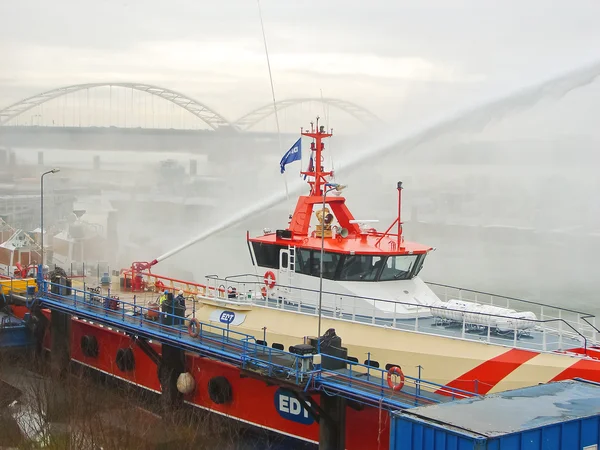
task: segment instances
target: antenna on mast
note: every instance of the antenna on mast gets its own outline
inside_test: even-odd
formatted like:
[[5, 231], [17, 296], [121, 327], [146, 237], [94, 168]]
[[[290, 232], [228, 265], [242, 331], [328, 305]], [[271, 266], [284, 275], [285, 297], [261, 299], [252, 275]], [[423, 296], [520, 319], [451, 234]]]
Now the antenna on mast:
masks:
[[[260, 4], [260, 0], [257, 0], [257, 4], [258, 8], [265, 51], [269, 75], [271, 88], [274, 111], [276, 122], [278, 138], [279, 147], [279, 151], [282, 151], [282, 148], [280, 128], [278, 116], [277, 106], [274, 89], [274, 86], [270, 62], [266, 37]], [[289, 194], [286, 176], [284, 172], [284, 179], [286, 194], [286, 199], [289, 200]]]

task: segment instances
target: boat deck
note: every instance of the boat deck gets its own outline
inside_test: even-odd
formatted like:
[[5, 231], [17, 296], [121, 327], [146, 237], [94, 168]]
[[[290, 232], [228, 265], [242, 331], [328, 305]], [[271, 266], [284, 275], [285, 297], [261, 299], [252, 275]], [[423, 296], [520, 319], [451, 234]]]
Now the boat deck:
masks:
[[363, 403], [378, 404], [389, 409], [406, 408], [448, 401], [454, 398], [465, 398], [476, 394], [457, 389], [449, 388], [420, 379], [405, 376], [405, 384], [401, 392], [395, 392], [388, 386], [387, 371], [330, 356], [326, 356], [329, 361], [337, 360], [338, 365], [343, 365], [343, 369], [331, 370], [313, 360], [314, 355], [299, 355], [265, 346], [257, 342], [254, 337], [222, 326], [199, 322], [193, 337], [188, 331], [189, 321], [181, 317], [161, 312], [158, 318], [154, 318], [156, 311], [145, 306], [121, 300], [117, 304], [109, 297], [100, 296], [75, 288], [68, 289], [46, 282], [48, 289], [43, 288], [31, 302], [39, 302], [45, 307], [70, 314], [80, 319], [142, 337], [157, 342], [166, 343], [191, 352], [209, 356], [237, 366], [246, 371], [251, 371], [280, 384], [292, 384], [305, 391], [324, 391], [338, 394]]

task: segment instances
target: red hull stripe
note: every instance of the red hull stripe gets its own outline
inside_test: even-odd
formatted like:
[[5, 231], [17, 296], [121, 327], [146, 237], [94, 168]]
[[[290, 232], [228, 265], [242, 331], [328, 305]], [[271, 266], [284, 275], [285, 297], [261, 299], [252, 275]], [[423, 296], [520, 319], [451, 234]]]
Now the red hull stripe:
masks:
[[557, 381], [575, 378], [581, 378], [596, 382], [600, 382], [600, 374], [599, 365], [597, 360], [580, 360], [564, 370], [551, 380], [549, 381]]
[[[475, 392], [481, 395], [487, 394], [498, 383], [516, 369], [539, 354], [531, 351], [517, 349], [512, 349], [477, 366], [446, 385], [448, 387], [465, 390], [471, 392]], [[440, 388], [436, 393], [444, 395], [451, 395], [444, 388]]]

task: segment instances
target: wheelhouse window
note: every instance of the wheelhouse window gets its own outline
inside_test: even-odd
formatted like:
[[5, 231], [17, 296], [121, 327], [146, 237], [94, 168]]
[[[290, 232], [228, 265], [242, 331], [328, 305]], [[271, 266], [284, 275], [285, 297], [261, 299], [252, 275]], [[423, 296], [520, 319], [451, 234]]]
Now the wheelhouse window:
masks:
[[417, 261], [420, 255], [397, 255], [388, 257], [384, 265], [379, 279], [380, 281], [403, 280], [412, 278], [414, 270], [417, 266]]
[[[315, 250], [297, 249], [296, 272], [317, 277], [320, 275], [320, 260], [321, 254], [320, 250]], [[340, 259], [342, 255], [336, 253], [324, 252], [323, 259], [323, 278], [328, 279], [334, 279], [338, 268]]]
[[[323, 255], [323, 278], [328, 279], [334, 279], [336, 274], [340, 259], [341, 254], [325, 252]], [[320, 267], [320, 258], [321, 256], [320, 251], [313, 251], [313, 259], [316, 260], [316, 275], [319, 275]]]
[[279, 245], [271, 244], [267, 244], [259, 242], [252, 242], [253, 249], [256, 260], [258, 266], [275, 269], [279, 269], [279, 262], [280, 252], [284, 247]]
[[371, 255], [346, 255], [340, 274], [339, 280], [344, 281], [374, 281], [376, 278], [379, 270], [383, 263], [383, 257]]
[[[323, 278], [327, 279], [345, 281], [383, 281], [404, 280], [413, 278], [420, 272], [426, 255], [396, 255], [392, 256], [366, 255], [353, 255], [324, 252], [323, 263]], [[320, 272], [320, 250], [296, 249], [295, 272], [319, 278]]]

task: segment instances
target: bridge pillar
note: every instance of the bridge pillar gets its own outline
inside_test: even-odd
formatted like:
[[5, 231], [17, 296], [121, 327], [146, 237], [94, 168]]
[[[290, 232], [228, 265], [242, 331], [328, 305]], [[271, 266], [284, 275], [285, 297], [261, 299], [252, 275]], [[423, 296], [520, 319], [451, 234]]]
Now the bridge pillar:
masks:
[[158, 374], [162, 392], [161, 399], [162, 406], [166, 409], [181, 405], [183, 401], [183, 395], [177, 390], [177, 380], [180, 374], [185, 371], [185, 354], [183, 350], [166, 344], [162, 344], [162, 349], [161, 362], [158, 368]]
[[71, 322], [71, 315], [53, 310], [51, 312], [50, 326], [51, 332], [51, 369], [55, 374], [60, 375], [64, 374], [68, 370], [70, 359], [70, 340], [71, 332], [70, 328]]
[[346, 401], [342, 397], [336, 396], [332, 396], [322, 393], [320, 399], [320, 406], [323, 411], [319, 425], [319, 450], [345, 450], [346, 417]]

